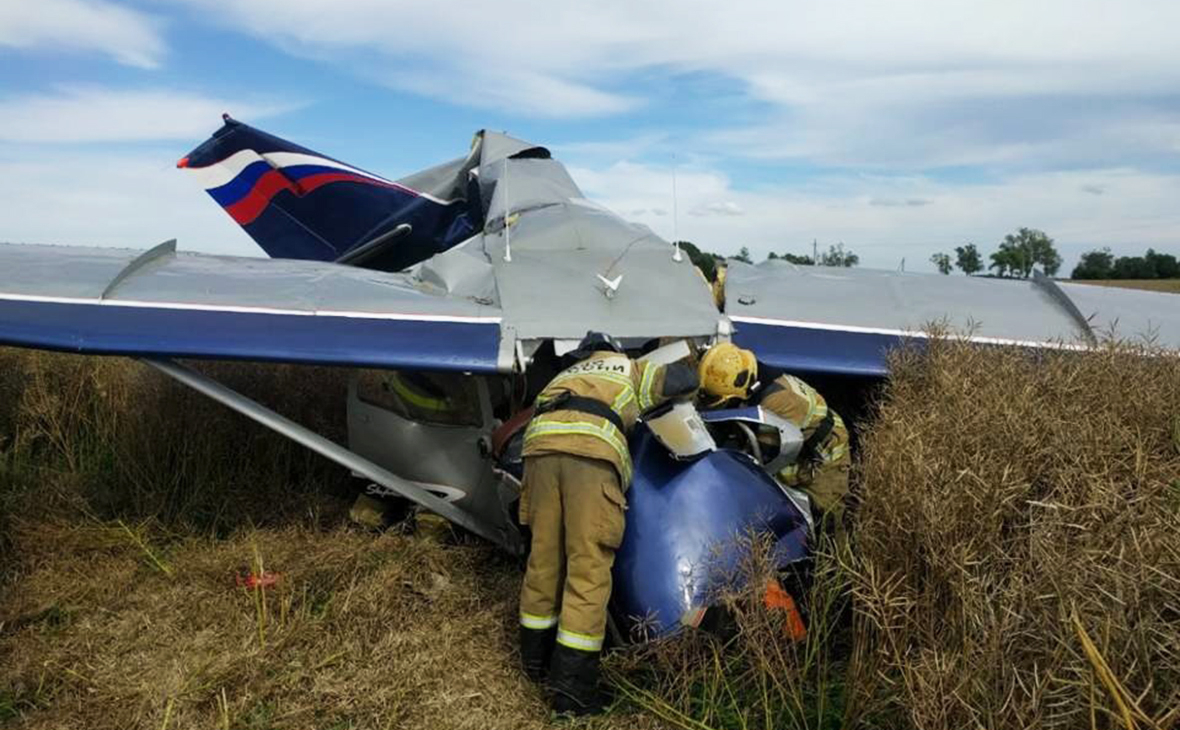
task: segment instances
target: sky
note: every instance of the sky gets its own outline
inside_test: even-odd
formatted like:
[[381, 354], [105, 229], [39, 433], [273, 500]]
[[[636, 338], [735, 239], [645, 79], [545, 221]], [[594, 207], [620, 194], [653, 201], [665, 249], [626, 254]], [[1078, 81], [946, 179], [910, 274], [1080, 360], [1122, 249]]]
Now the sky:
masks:
[[728, 255], [748, 246], [754, 258], [844, 243], [870, 267], [932, 272], [931, 255], [974, 241], [985, 255], [1019, 226], [1042, 229], [1055, 239], [1068, 273], [1082, 252], [1104, 246], [1123, 256], [1150, 248], [1180, 254], [1180, 3], [1170, 0], [728, 0], [597, 0], [593, 3], [507, 0], [485, 3], [403, 2], [396, 0], [0, 0], [0, 241], [144, 248], [174, 237], [183, 249], [225, 254], [264, 255], [174, 162], [219, 127], [222, 113], [392, 179], [464, 154], [476, 129], [496, 129], [548, 147], [566, 165], [587, 196], [656, 231]]

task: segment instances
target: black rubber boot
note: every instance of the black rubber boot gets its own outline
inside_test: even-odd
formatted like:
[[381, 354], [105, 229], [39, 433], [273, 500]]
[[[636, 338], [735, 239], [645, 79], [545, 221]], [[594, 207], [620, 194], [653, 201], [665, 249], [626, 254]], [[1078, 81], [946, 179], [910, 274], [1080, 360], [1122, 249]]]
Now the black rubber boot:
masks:
[[579, 651], [557, 643], [553, 653], [549, 679], [550, 688], [554, 691], [553, 708], [556, 713], [578, 716], [598, 714], [604, 711], [606, 704], [605, 698], [598, 688], [600, 651]]
[[532, 629], [521, 626], [520, 631], [520, 652], [523, 670], [529, 679], [539, 684], [544, 682], [555, 644], [556, 628], [544, 629]]

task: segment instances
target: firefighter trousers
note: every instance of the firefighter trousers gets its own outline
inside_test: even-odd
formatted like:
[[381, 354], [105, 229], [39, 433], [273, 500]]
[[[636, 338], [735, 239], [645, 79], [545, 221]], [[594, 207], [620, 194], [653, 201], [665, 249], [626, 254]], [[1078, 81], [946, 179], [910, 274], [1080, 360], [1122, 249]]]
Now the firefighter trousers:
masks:
[[817, 471], [809, 482], [798, 486], [809, 495], [816, 510], [820, 532], [834, 535], [838, 545], [846, 544], [848, 539], [847, 524], [847, 505], [850, 489], [849, 464], [845, 461], [827, 465]]
[[849, 467], [847, 463], [837, 463], [820, 468], [808, 483], [803, 484], [801, 488], [809, 494], [818, 510], [827, 517], [837, 522], [842, 521], [846, 510], [846, 504], [849, 493]]
[[534, 629], [546, 629], [556, 626], [558, 644], [584, 651], [600, 651], [604, 639], [614, 557], [623, 537], [625, 500], [616, 469], [607, 461], [559, 453], [525, 457], [524, 477], [520, 520], [532, 528], [532, 545], [520, 598], [521, 626]]

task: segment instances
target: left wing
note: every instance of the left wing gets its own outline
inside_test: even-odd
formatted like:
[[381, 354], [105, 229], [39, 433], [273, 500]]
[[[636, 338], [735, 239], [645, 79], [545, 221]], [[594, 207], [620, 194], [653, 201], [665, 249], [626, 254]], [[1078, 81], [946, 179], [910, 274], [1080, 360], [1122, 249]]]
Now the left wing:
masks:
[[95, 248], [0, 244], [0, 344], [92, 354], [255, 360], [397, 368], [490, 372], [511, 367], [510, 359], [500, 358], [500, 308], [489, 303], [448, 295], [405, 274], [377, 272], [326, 262], [251, 258], [178, 253], [171, 241], [146, 251]]

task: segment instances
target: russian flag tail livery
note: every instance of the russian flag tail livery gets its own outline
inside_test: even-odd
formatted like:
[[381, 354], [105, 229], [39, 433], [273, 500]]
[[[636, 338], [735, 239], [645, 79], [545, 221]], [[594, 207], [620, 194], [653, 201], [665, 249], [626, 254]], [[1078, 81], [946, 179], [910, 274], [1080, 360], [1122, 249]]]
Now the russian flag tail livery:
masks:
[[389, 180], [253, 128], [224, 115], [224, 125], [207, 140], [178, 162], [178, 166], [196, 174], [211, 197], [272, 257], [344, 262], [387, 271], [403, 269], [463, 241], [480, 227], [478, 195], [474, 206], [469, 204], [470, 173], [479, 161], [475, 154], [415, 175], [410, 184]]

